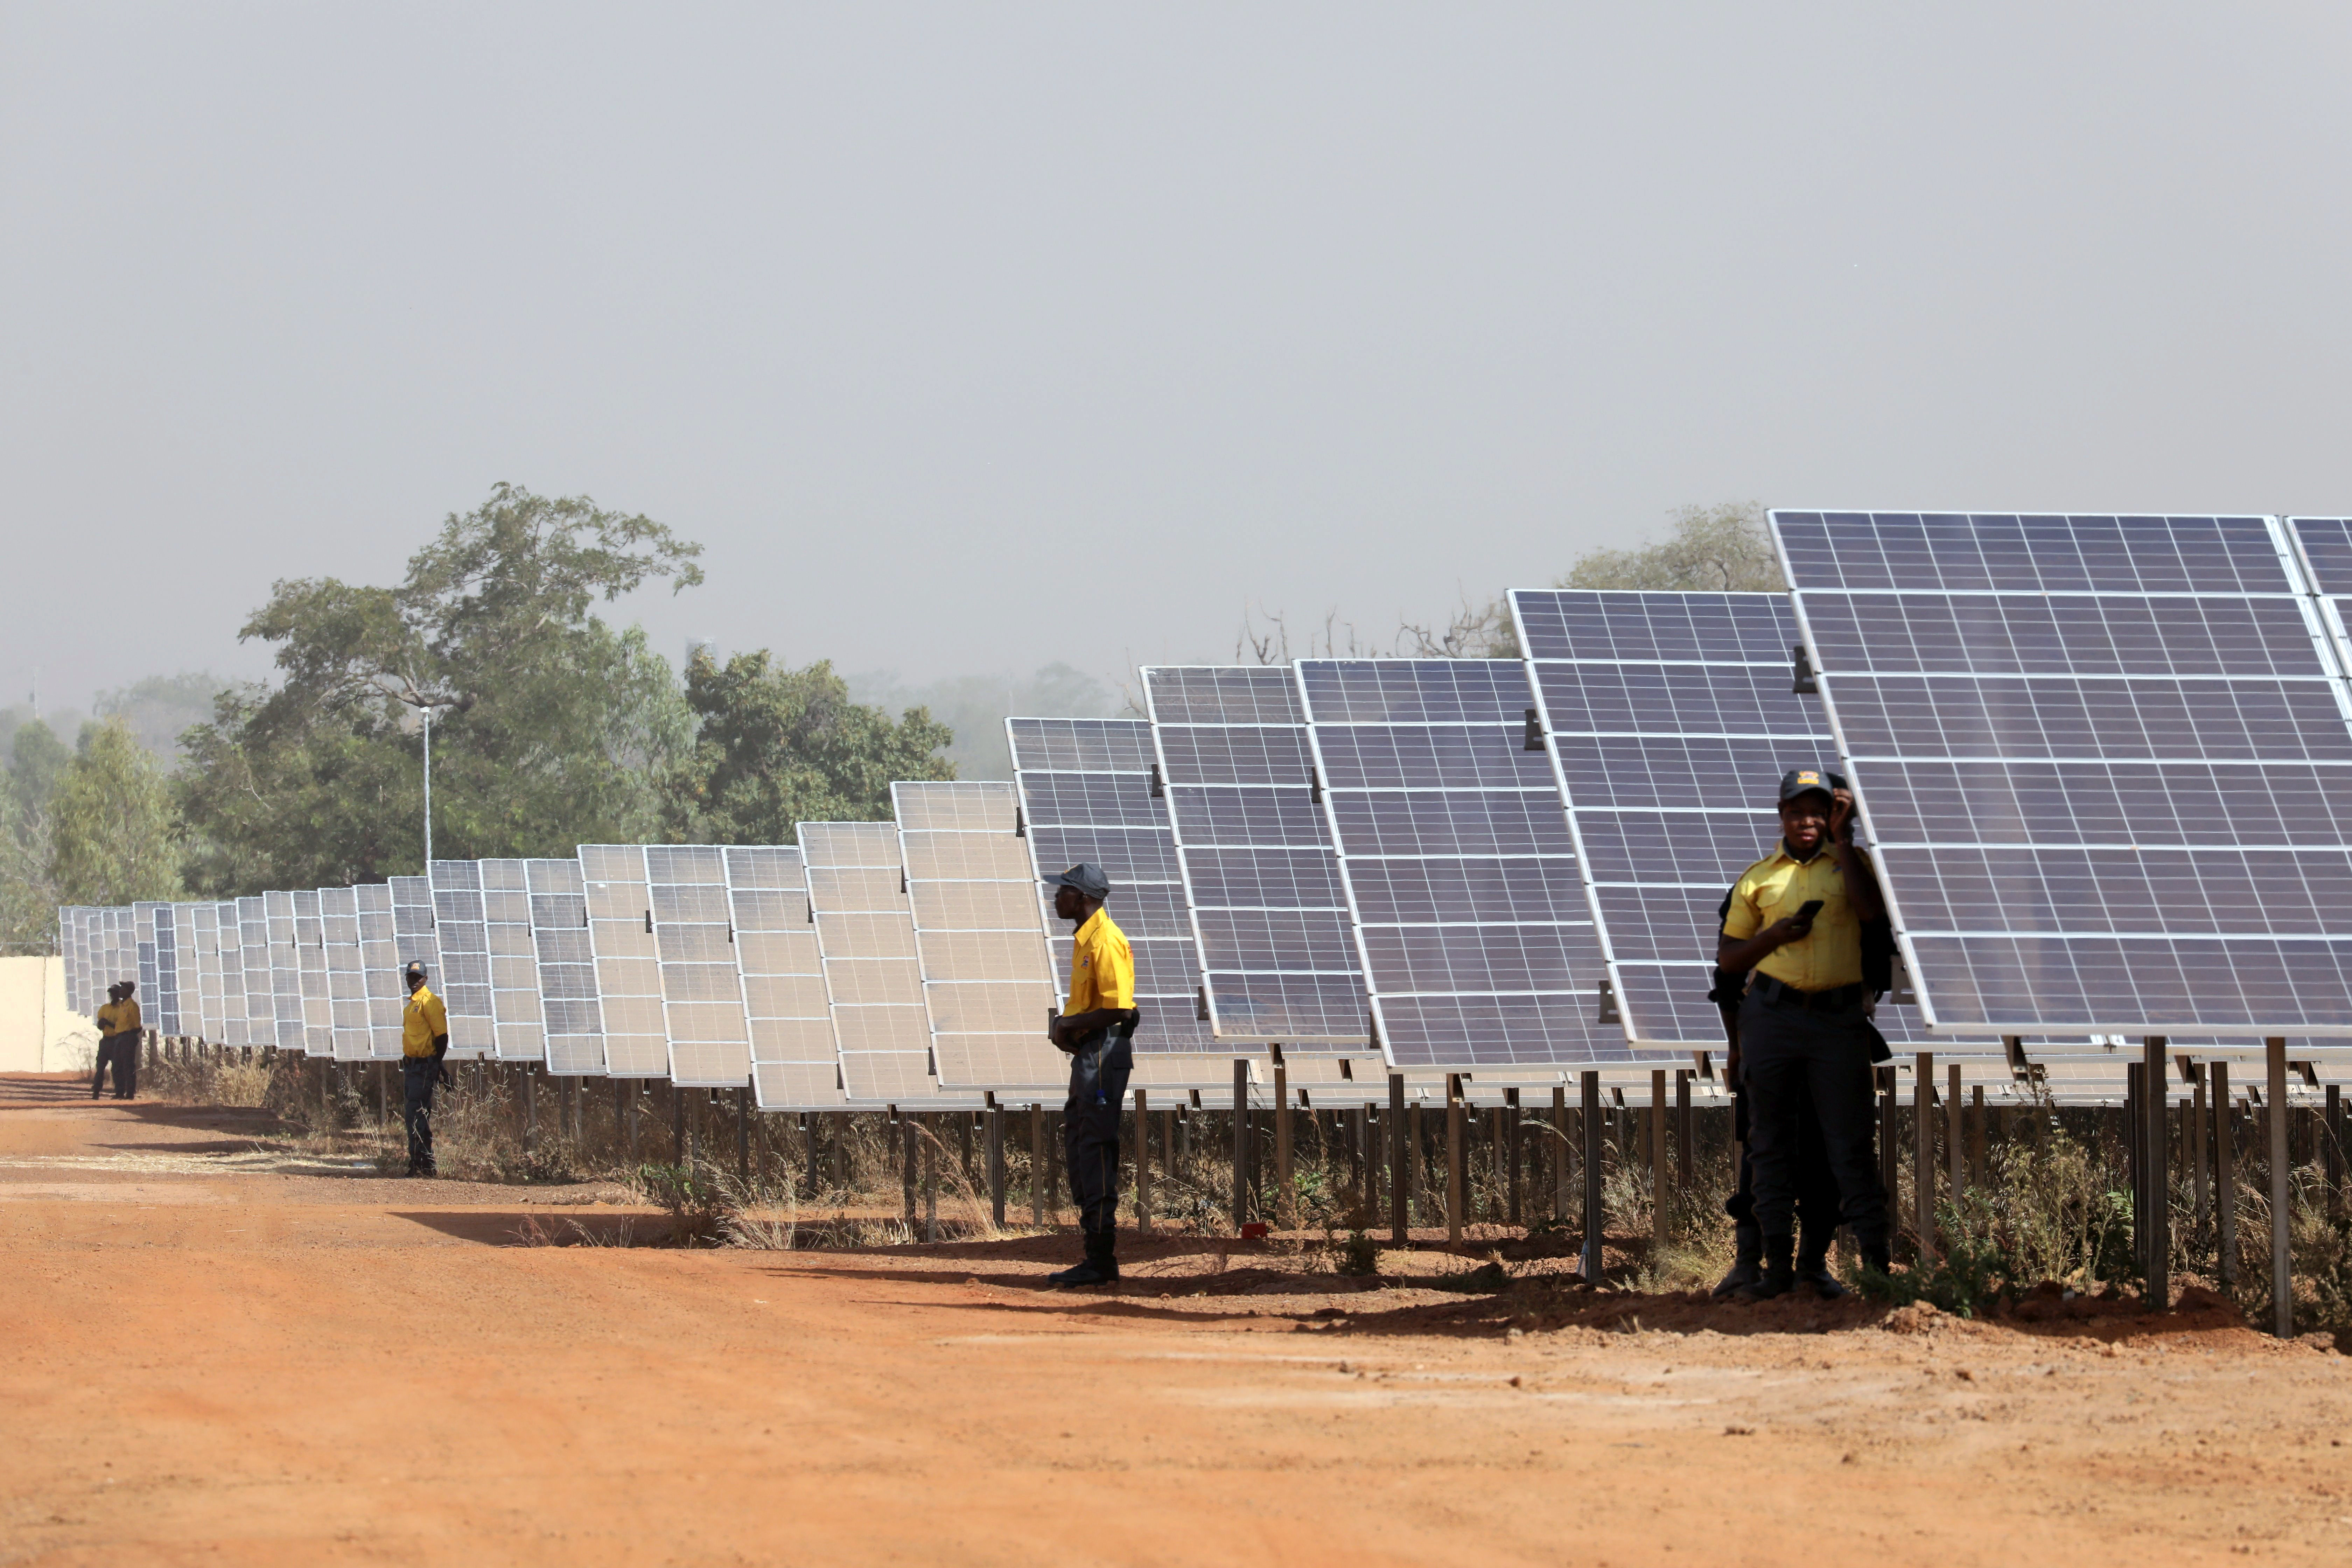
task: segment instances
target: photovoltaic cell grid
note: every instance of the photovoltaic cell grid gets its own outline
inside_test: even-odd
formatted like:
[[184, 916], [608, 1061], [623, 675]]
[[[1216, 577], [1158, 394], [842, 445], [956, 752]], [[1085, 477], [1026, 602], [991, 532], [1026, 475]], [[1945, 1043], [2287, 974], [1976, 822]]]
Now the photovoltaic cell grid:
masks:
[[276, 1029], [274, 958], [269, 944], [266, 899], [259, 894], [236, 899], [241, 960], [247, 1002], [247, 1044], [256, 1047], [274, 1047], [277, 1039]]
[[578, 858], [527, 860], [526, 874], [544, 1031], [545, 1060], [549, 1072], [572, 1076], [602, 1075], [604, 1060], [594, 956], [586, 910], [585, 886]]
[[362, 884], [354, 889], [363, 989], [367, 1001], [368, 1058], [382, 1060], [402, 1055], [402, 1023], [406, 999], [397, 935], [393, 887], [388, 883]]
[[368, 998], [359, 936], [358, 889], [349, 887], [319, 890], [333, 1058], [340, 1061], [367, 1060], [372, 1053]]
[[197, 1033], [209, 1042], [225, 1042], [226, 1036], [219, 935], [219, 905], [210, 902], [188, 905], [195, 983], [194, 1011]]
[[245, 962], [236, 901], [229, 899], [214, 904], [216, 948], [218, 955], [220, 995], [220, 1038], [225, 1044], [243, 1047], [256, 1043], [247, 1026]]
[[940, 1095], [929, 1065], [929, 1034], [909, 900], [905, 889], [896, 827], [891, 822], [799, 823], [795, 834], [803, 854], [808, 892], [818, 934], [846, 1096], [860, 1102], [906, 1103], [934, 1099]]
[[440, 969], [433, 987], [443, 1001], [449, 1027], [449, 1056], [480, 1059], [495, 1056], [495, 1015], [487, 928], [484, 916], [480, 861], [436, 859], [428, 865], [436, 939], [439, 947]]
[[1053, 893], [1041, 880], [1083, 861], [1101, 867], [1113, 884], [1108, 911], [1129, 941], [1136, 964], [1137, 1004], [1141, 1018], [1132, 1045], [1139, 1058], [1173, 1053], [1222, 1055], [1226, 1051], [1197, 1016], [1202, 984], [1198, 946], [1187, 910], [1175, 842], [1165, 805], [1152, 795], [1152, 770], [1157, 761], [1149, 722], [1139, 720], [1013, 718], [1007, 727], [1033, 868], [1039, 879], [1040, 913], [1049, 935], [1050, 968], [1057, 1004], [1065, 1004], [1073, 947], [1067, 926], [1053, 915]]
[[143, 1026], [160, 1029], [163, 1005], [157, 972], [156, 947], [157, 911], [169, 907], [150, 901], [138, 901], [130, 906], [136, 963], [131, 976], [138, 984], [137, 997], [141, 1005]]
[[943, 1089], [1050, 1090], [1066, 1083], [1069, 1059], [1044, 1037], [1055, 996], [1028, 847], [1016, 834], [1019, 814], [1016, 786], [1009, 782], [896, 782], [892, 793], [937, 1078]]
[[604, 1030], [605, 1074], [620, 1079], [657, 1079], [668, 1075], [669, 1063], [658, 949], [655, 936], [644, 846], [583, 846], [579, 847], [597, 978], [599, 1010]]
[[274, 889], [262, 894], [270, 970], [271, 1005], [275, 1044], [279, 1052], [306, 1054], [300, 965], [294, 893]]
[[478, 861], [481, 874], [485, 942], [488, 956], [495, 1052], [499, 1060], [537, 1062], [544, 1058], [544, 1031], [525, 859], [496, 858]]
[[[426, 968], [429, 986], [438, 994], [444, 978], [435, 922], [430, 879], [425, 876], [398, 876], [388, 879], [391, 893], [397, 962], [394, 979], [404, 1015], [407, 994], [404, 971], [409, 963], [422, 963]], [[396, 1045], [394, 1055], [400, 1054]]]
[[1523, 745], [1530, 699], [1525, 668], [1514, 661], [1437, 660], [1300, 660], [1295, 668], [1325, 815], [1331, 829], [1383, 1054], [1393, 1068], [1505, 1068], [1625, 1060], [1632, 1055], [1619, 1028], [1597, 1023], [1601, 957], [1549, 762]]
[[2305, 571], [2306, 582], [2320, 596], [2318, 607], [2336, 652], [2339, 670], [2352, 678], [2352, 518], [2296, 518], [2287, 523]]
[[1147, 709], [1200, 962], [1212, 1032], [1218, 1040], [1361, 1047], [1368, 1041], [1370, 1014], [1329, 828], [1315, 795], [1311, 756], [1294, 676], [1281, 667], [1153, 667], [1143, 670]]
[[724, 851], [730, 901], [751, 1047], [751, 1072], [756, 1102], [762, 1110], [782, 1111], [835, 1108], [844, 1103], [840, 1065], [816, 928], [812, 919], [801, 850], [796, 847], [734, 847]]
[[2352, 709], [2279, 523], [2266, 517], [1998, 516], [1781, 511], [1770, 515], [1809, 650], [1882, 863], [1898, 932], [1934, 1026], [2126, 1034], [2343, 1034], [2352, 1019]]
[[693, 1087], [742, 1087], [750, 1081], [750, 1045], [728, 893], [724, 850], [711, 846], [652, 846], [645, 850], [656, 942], [658, 950], [671, 1080]]
[[[1818, 697], [1794, 693], [1790, 652], [1798, 638], [1796, 619], [1783, 594], [1516, 591], [1511, 596], [1541, 729], [1572, 834], [1627, 1038], [1641, 1046], [1720, 1049], [1724, 1030], [1708, 998], [1721, 900], [1733, 880], [1775, 846], [1779, 828], [1773, 800], [1779, 777], [1791, 767], [1839, 767], [1834, 739]], [[1882, 1003], [1877, 1022], [1891, 1042], [1925, 1039], [1917, 1010]]]
[[293, 892], [298, 963], [301, 1000], [302, 1047], [309, 1056], [331, 1058], [333, 1055], [332, 1019], [320, 893], [318, 889], [298, 889]]

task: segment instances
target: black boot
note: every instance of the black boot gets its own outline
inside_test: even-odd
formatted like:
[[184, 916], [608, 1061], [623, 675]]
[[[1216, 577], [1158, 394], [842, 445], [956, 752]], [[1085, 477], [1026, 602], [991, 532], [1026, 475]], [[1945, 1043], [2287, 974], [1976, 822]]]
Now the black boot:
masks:
[[1819, 1300], [1832, 1300], [1848, 1294], [1846, 1289], [1827, 1266], [1827, 1254], [1833, 1235], [1821, 1235], [1801, 1225], [1801, 1236], [1794, 1269], [1794, 1278], [1798, 1285], [1810, 1289]]
[[1086, 1257], [1082, 1262], [1071, 1268], [1049, 1276], [1049, 1283], [1065, 1288], [1090, 1287], [1115, 1283], [1120, 1275], [1114, 1255], [1115, 1232], [1086, 1232], [1085, 1240]]
[[1764, 1240], [1764, 1268], [1759, 1279], [1737, 1290], [1735, 1299], [1748, 1302], [1769, 1300], [1789, 1293], [1795, 1286], [1792, 1258], [1794, 1248], [1794, 1237], [1783, 1234], [1766, 1237]]
[[1874, 1241], [1861, 1241], [1860, 1246], [1863, 1267], [1866, 1273], [1874, 1273], [1882, 1277], [1891, 1275], [1892, 1269], [1891, 1254], [1887, 1241], [1881, 1239]]
[[1751, 1222], [1740, 1222], [1735, 1226], [1735, 1259], [1731, 1268], [1714, 1289], [1712, 1298], [1717, 1300], [1729, 1300], [1737, 1291], [1759, 1280], [1763, 1238], [1759, 1228]]

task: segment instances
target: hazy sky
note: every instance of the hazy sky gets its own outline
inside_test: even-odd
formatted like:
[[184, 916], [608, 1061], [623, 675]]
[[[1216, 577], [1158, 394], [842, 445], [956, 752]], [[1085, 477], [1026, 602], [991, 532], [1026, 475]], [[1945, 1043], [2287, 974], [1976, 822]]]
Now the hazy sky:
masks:
[[1374, 632], [1559, 572], [1582, 548], [1633, 540], [1684, 502], [2001, 508], [2336, 510], [2352, 507], [2347, 450], [2352, 13], [2342, 7], [1233, 5], [39, 5], [0, 0], [0, 510], [9, 586], [0, 626], [0, 700], [21, 695], [40, 660], [48, 701], [185, 667], [257, 675], [268, 654], [235, 630], [280, 575], [388, 582], [437, 522], [505, 480], [650, 513], [709, 546], [707, 587], [630, 605], [672, 657], [688, 635], [910, 677], [1227, 656], [1245, 599], [1317, 621], [1332, 607]]

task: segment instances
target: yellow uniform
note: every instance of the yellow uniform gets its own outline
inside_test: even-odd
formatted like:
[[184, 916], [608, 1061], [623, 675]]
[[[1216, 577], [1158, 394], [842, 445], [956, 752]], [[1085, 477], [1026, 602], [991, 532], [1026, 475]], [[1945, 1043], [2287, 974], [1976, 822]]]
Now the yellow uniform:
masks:
[[404, 1010], [403, 1031], [403, 1057], [410, 1058], [430, 1058], [434, 1056], [436, 1037], [448, 1034], [445, 1004], [428, 987], [421, 985], [410, 994]]
[[1780, 945], [1756, 964], [1756, 972], [1806, 992], [1836, 989], [1863, 980], [1860, 923], [1848, 899], [1843, 874], [1826, 847], [1807, 862], [1795, 859], [1783, 845], [1751, 867], [1736, 882], [1722, 929], [1724, 935], [1742, 942], [1780, 920], [1795, 915], [1803, 903], [1819, 899], [1822, 903], [1807, 937]]
[[1132, 1009], [1135, 1005], [1134, 962], [1129, 940], [1103, 910], [1097, 910], [1076, 931], [1066, 1016], [1101, 1009]]
[[136, 999], [125, 999], [101, 1005], [94, 1017], [101, 1037], [124, 1033], [137, 1032], [142, 1026], [142, 1015]]

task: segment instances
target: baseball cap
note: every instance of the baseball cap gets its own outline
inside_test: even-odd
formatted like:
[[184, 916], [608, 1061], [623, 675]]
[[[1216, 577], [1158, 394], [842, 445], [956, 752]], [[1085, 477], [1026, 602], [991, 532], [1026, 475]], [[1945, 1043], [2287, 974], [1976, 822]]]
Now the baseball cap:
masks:
[[404, 966], [404, 973], [407, 976], [418, 978], [425, 978], [427, 970], [421, 961], [412, 961]]
[[1830, 794], [1845, 782], [1837, 775], [1819, 769], [1795, 769], [1785, 773], [1780, 781], [1778, 800], [1784, 804], [1808, 793]]
[[1044, 880], [1046, 886], [1066, 886], [1076, 889], [1087, 898], [1107, 899], [1110, 890], [1110, 883], [1106, 874], [1093, 864], [1082, 862], [1055, 876], [1045, 877]]

